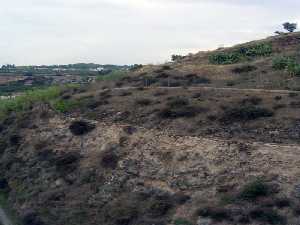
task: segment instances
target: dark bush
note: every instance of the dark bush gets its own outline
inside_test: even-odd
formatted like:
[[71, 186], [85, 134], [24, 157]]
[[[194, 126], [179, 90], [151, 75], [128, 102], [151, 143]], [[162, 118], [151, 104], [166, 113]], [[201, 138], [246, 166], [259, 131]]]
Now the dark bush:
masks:
[[253, 97], [249, 97], [242, 100], [241, 103], [242, 104], [246, 105], [247, 104], [253, 105], [257, 105], [261, 103], [262, 102], [262, 98], [255, 96], [251, 96]]
[[122, 91], [124, 92], [121, 92], [119, 96], [128, 96], [132, 95], [132, 93], [127, 91]]
[[247, 106], [242, 105], [244, 106], [239, 106], [236, 108], [230, 108], [225, 110], [224, 113], [224, 114], [221, 119], [221, 122], [225, 122], [228, 123], [234, 121], [246, 121], [253, 120], [264, 117], [271, 117], [275, 114], [273, 112], [268, 109], [260, 107], [255, 106], [251, 106], [245, 105]]
[[167, 65], [163, 65], [162, 68], [162, 70], [171, 70], [171, 67]]
[[13, 134], [9, 137], [9, 141], [11, 145], [16, 146], [14, 145], [19, 145], [21, 141], [22, 138], [17, 134]]
[[0, 178], [0, 189], [1, 191], [5, 190], [9, 187], [8, 184], [7, 180], [4, 178]]
[[69, 128], [73, 135], [74, 135], [78, 136], [83, 135], [93, 130], [94, 128], [95, 130], [95, 125], [85, 121], [80, 120], [82, 121], [76, 121], [72, 122]]
[[247, 200], [250, 201], [255, 200], [259, 197], [261, 197], [268, 196], [271, 192], [270, 186], [263, 181], [259, 179], [245, 185], [240, 191], [238, 195], [239, 198], [243, 200]]
[[159, 96], [163, 96], [169, 93], [166, 91], [157, 91], [152, 95], [156, 97]]
[[30, 211], [25, 213], [24, 214], [24, 215], [22, 219], [24, 225], [44, 225], [44, 223], [40, 220], [38, 216], [35, 212]]
[[290, 198], [289, 200], [287, 197], [280, 197], [282, 198], [277, 198], [273, 201], [275, 201], [275, 205], [279, 208], [285, 208], [290, 206], [291, 204]]
[[230, 87], [236, 85], [236, 82], [234, 81], [228, 81], [225, 83], [227, 84], [225, 85]]
[[147, 106], [151, 104], [152, 102], [152, 100], [151, 99], [141, 98], [139, 100], [138, 98], [135, 102], [136, 105], [143, 106]]
[[109, 169], [116, 169], [118, 165], [119, 159], [119, 157], [113, 152], [108, 151], [104, 153], [102, 157], [101, 162], [102, 167]]
[[291, 98], [293, 98], [298, 96], [298, 93], [292, 92], [287, 95]]
[[186, 98], [181, 97], [177, 97], [172, 99], [166, 104], [172, 108], [180, 107], [189, 105], [189, 100]]
[[252, 65], [242, 65], [244, 66], [237, 67], [232, 70], [233, 73], [239, 73], [237, 74], [243, 73], [247, 73], [252, 71], [257, 70], [257, 67]]
[[72, 169], [76, 166], [78, 161], [79, 161], [81, 157], [79, 153], [77, 152], [67, 152], [69, 153], [64, 153], [55, 157], [55, 164], [58, 170], [65, 170]]
[[290, 103], [290, 107], [295, 108], [300, 108], [300, 101], [294, 101]]
[[198, 209], [197, 214], [199, 216], [204, 217], [208, 217], [216, 221], [220, 222], [226, 220], [230, 220], [231, 218], [231, 211], [227, 209], [218, 207], [208, 206], [209, 207], [205, 207]]
[[181, 192], [177, 192], [179, 193], [175, 193], [173, 196], [173, 200], [176, 204], [180, 205], [184, 204], [192, 198], [190, 196], [185, 194]]
[[107, 204], [105, 208], [103, 209], [104, 215], [104, 219], [106, 223], [117, 225], [130, 225], [134, 220], [138, 218], [139, 214], [138, 208], [138, 203], [130, 199], [116, 199], [112, 202]]
[[176, 108], [165, 108], [160, 111], [158, 115], [162, 118], [174, 118], [187, 117], [192, 117], [196, 116], [199, 111], [198, 109], [192, 106], [182, 106], [184, 107]]
[[154, 199], [150, 201], [150, 205], [147, 212], [152, 216], [155, 217], [161, 217], [167, 214], [172, 207], [173, 207], [172, 202], [168, 199]]
[[259, 208], [252, 209], [249, 213], [250, 217], [254, 220], [261, 222], [272, 224], [286, 224], [286, 218], [282, 216], [276, 211], [272, 209], [268, 208], [263, 208], [257, 207]]

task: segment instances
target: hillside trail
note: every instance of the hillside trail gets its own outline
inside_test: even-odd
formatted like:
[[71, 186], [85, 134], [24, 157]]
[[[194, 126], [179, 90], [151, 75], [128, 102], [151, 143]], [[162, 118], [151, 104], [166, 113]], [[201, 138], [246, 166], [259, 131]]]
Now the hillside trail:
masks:
[[[242, 92], [240, 91], [247, 92], [266, 93], [272, 93], [285, 94], [296, 93], [300, 93], [300, 91], [283, 90], [267, 89], [251, 89], [233, 88], [227, 88], [209, 87], [187, 87], [188, 90], [195, 90], [193, 91], [202, 90], [212, 90], [219, 91], [217, 90], [227, 91], [231, 91]], [[178, 89], [182, 89], [184, 87], [164, 87], [158, 86], [160, 87], [146, 87], [144, 88], [155, 89], [170, 89], [174, 90]], [[129, 86], [127, 87], [113, 88], [113, 90], [126, 90], [137, 89], [141, 87], [135, 87]]]
[[16, 225], [14, 224], [13, 224], [11, 220], [10, 220], [8, 216], [5, 212], [1, 207], [0, 205], [0, 224], [3, 225]]

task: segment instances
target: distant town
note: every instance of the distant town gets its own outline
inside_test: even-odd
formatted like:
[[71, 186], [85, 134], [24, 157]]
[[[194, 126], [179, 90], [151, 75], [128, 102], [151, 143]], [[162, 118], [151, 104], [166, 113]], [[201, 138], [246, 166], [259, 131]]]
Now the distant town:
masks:
[[3, 98], [7, 98], [4, 96], [10, 96], [16, 93], [32, 89], [37, 87], [39, 88], [45, 86], [61, 84], [82, 84], [94, 82], [97, 78], [102, 76], [106, 76], [115, 71], [127, 71], [139, 65], [105, 65], [90, 63], [76, 63], [78, 64], [58, 65], [50, 65], [28, 66], [17, 66], [13, 64], [8, 64], [0, 66], [0, 95]]

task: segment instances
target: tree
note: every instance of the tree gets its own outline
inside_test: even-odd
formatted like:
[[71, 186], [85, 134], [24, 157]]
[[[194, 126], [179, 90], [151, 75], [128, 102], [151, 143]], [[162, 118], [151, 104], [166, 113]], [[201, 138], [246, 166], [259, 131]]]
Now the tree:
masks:
[[184, 58], [184, 56], [178, 55], [172, 55], [171, 57], [172, 61], [175, 61], [173, 62], [178, 61]]
[[293, 32], [297, 29], [297, 23], [291, 23], [287, 22], [283, 24], [284, 29], [292, 33]]

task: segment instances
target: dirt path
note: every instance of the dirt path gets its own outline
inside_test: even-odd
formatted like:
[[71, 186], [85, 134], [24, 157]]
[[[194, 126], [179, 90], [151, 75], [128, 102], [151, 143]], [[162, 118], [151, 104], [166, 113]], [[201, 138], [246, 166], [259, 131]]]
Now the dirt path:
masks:
[[[295, 93], [299, 93], [300, 95], [300, 91], [281, 90], [277, 90], [261, 89], [250, 89], [232, 88], [226, 88], [208, 87], [189, 87], [186, 89], [191, 90], [214, 90], [231, 91], [242, 92], [246, 92], [271, 93], [286, 94]], [[146, 87], [144, 88], [155, 89], [181, 89], [184, 87]], [[120, 88], [114, 88], [114, 90], [124, 90], [137, 89], [140, 87], [124, 87]]]
[[0, 224], [3, 225], [14, 225], [11, 220], [10, 220], [5, 212], [1, 207], [0, 205]]

